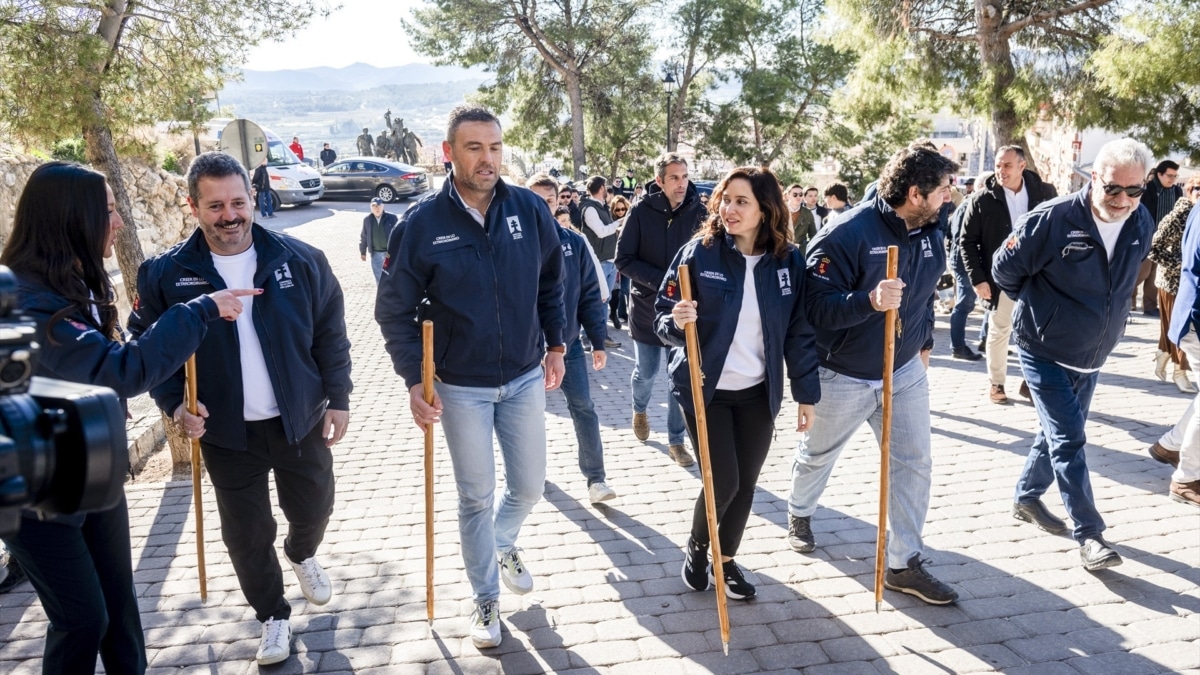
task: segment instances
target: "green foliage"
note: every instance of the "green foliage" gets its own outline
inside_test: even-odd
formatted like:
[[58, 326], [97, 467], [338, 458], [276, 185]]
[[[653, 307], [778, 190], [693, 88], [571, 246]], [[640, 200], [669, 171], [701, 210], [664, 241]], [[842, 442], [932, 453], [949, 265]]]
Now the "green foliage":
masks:
[[51, 157], [56, 160], [76, 162], [82, 164], [87, 163], [85, 142], [82, 137], [73, 137], [54, 142], [51, 149]]
[[270, 36], [283, 36], [306, 24], [319, 10], [314, 0], [147, 0], [137, 3], [126, 0], [11, 0], [0, 3], [0, 114], [18, 136], [31, 141], [48, 142], [78, 133], [89, 126], [104, 126], [120, 137], [136, 127], [184, 115], [185, 121], [203, 121], [197, 92], [214, 90], [239, 69], [248, 48]]
[[1115, 131], [1126, 131], [1147, 144], [1159, 155], [1185, 151], [1193, 162], [1200, 163], [1200, 0], [1179, 0], [1168, 5], [1160, 2], [1146, 3], [1122, 21], [1118, 28], [1102, 40], [1102, 47], [1089, 59], [1086, 70], [1091, 79], [1070, 102], [1083, 125], [1099, 125]]
[[839, 177], [854, 198], [860, 199], [868, 185], [877, 179], [884, 165], [899, 149], [930, 132], [931, 126], [925, 118], [910, 111], [906, 111], [865, 128], [853, 122], [833, 124], [827, 129], [830, 154], [840, 164]]
[[844, 82], [854, 62], [853, 54], [820, 40], [816, 32], [823, 10], [821, 0], [756, 0], [742, 3], [724, 13], [725, 31], [738, 35], [753, 35], [754, 40], [742, 40], [731, 46], [724, 75], [741, 83], [741, 94], [731, 101], [706, 105], [707, 123], [702, 146], [706, 152], [724, 155], [737, 164], [771, 165], [781, 159], [804, 167], [823, 153], [813, 130], [829, 122], [829, 104], [835, 92]]
[[183, 168], [174, 152], [168, 151], [165, 155], [161, 167], [162, 169], [169, 172], [181, 175], [184, 173]]

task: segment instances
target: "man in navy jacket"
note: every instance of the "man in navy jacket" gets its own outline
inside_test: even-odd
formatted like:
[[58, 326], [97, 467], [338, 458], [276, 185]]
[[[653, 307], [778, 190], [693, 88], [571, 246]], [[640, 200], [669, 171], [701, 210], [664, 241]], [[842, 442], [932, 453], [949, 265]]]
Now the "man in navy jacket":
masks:
[[189, 415], [183, 403], [183, 373], [150, 390], [159, 408], [172, 413], [192, 438], [199, 436], [203, 458], [214, 487], [224, 540], [243, 592], [263, 625], [258, 664], [279, 663], [290, 656], [290, 605], [284, 597], [282, 574], [274, 546], [277, 528], [269, 498], [269, 478], [273, 471], [280, 504], [290, 526], [283, 547], [308, 602], [319, 606], [329, 601], [333, 587], [315, 557], [333, 508], [334, 488], [331, 447], [343, 437], [349, 420], [350, 360], [342, 291], [323, 253], [309, 245], [254, 225], [249, 176], [233, 156], [212, 151], [196, 157], [188, 171], [189, 205], [201, 225], [187, 241], [142, 264], [138, 276], [138, 296], [129, 324], [130, 332], [139, 336], [170, 306], [222, 288], [263, 288], [262, 295], [242, 298], [246, 309], [234, 323], [212, 325], [197, 351], [199, 416]]
[[[820, 230], [808, 247], [806, 297], [808, 316], [816, 331], [821, 397], [811, 432], [799, 442], [793, 466], [788, 541], [793, 550], [804, 553], [816, 549], [810, 521], [839, 454], [864, 421], [879, 435], [882, 416], [879, 394], [882, 387], [885, 311], [898, 309], [894, 358], [889, 517], [886, 588], [914, 595], [930, 604], [948, 604], [957, 600], [957, 592], [924, 570], [922, 532], [929, 503], [932, 465], [928, 381], [920, 353], [931, 339], [934, 289], [946, 266], [939, 216], [958, 166], [931, 146], [918, 144], [904, 148], [891, 158], [880, 176], [876, 196], [860, 204]], [[899, 279], [886, 279], [887, 247], [899, 248]], [[861, 484], [874, 484], [878, 477], [870, 476]]]
[[1014, 299], [1013, 328], [1021, 366], [1041, 424], [1016, 487], [1012, 516], [1054, 533], [1066, 530], [1066, 523], [1049, 512], [1040, 498], [1055, 481], [1067, 512], [1075, 524], [1073, 532], [1085, 570], [1097, 570], [1121, 564], [1121, 556], [1101, 537], [1106, 525], [1095, 507], [1085, 455], [1085, 425], [1100, 369], [1124, 332], [1139, 267], [1149, 252], [1154, 225], [1149, 213], [1139, 202], [1152, 161], [1150, 149], [1128, 138], [1104, 144], [1094, 161], [1091, 182], [1078, 192], [1042, 204], [1024, 217], [993, 257], [992, 274], [1000, 289]]
[[[525, 188], [511, 187], [498, 179], [503, 149], [499, 119], [481, 107], [461, 106], [451, 111], [444, 149], [452, 163], [452, 172], [439, 192], [430, 194], [407, 211], [403, 222], [393, 233], [377, 298], [376, 316], [396, 370], [410, 391], [410, 409], [418, 426], [442, 422], [457, 482], [460, 543], [476, 606], [469, 630], [476, 648], [498, 647], [501, 637], [498, 604], [500, 580], [514, 593], [527, 594], [534, 585], [515, 544], [522, 522], [543, 495], [546, 465], [545, 392], [560, 386], [564, 371], [563, 255], [554, 221], [542, 199]], [[422, 337], [418, 317], [434, 323], [435, 396], [432, 404], [425, 403], [422, 392]], [[497, 504], [493, 430], [504, 458], [506, 487]]]

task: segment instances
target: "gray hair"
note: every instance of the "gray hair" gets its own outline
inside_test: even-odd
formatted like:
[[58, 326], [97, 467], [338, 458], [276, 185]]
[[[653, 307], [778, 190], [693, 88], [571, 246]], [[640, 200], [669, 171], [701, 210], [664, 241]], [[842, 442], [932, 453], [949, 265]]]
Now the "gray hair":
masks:
[[241, 177], [245, 186], [248, 196], [251, 192], [250, 178], [246, 170], [236, 158], [229, 154], [217, 151], [210, 151], [198, 155], [192, 162], [188, 170], [187, 177], [188, 192], [192, 202], [198, 204], [200, 197], [198, 184], [201, 178], [222, 178], [235, 175]]
[[1027, 161], [1024, 149], [1022, 147], [1015, 145], [1007, 145], [996, 148], [995, 157], [999, 158], [1003, 153], [1010, 151], [1014, 152], [1017, 156], [1019, 161], [1023, 162]]
[[677, 153], [669, 152], [659, 156], [655, 163], [656, 173], [657, 178], [661, 180], [665, 180], [667, 167], [672, 164], [683, 164], [686, 168], [687, 164], [687, 160]]
[[1114, 167], [1136, 167], [1142, 176], [1146, 176], [1154, 165], [1154, 157], [1152, 152], [1146, 145], [1129, 138], [1123, 138], [1106, 143], [1099, 151], [1093, 163], [1093, 169], [1097, 175], [1103, 174], [1106, 168]]

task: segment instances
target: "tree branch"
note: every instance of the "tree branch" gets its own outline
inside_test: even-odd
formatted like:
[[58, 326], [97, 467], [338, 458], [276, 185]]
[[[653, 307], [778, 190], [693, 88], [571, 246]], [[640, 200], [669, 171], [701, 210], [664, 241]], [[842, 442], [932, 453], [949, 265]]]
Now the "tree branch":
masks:
[[936, 40], [947, 42], [962, 43], [974, 43], [978, 40], [975, 35], [962, 35], [944, 32], [922, 27], [911, 27], [909, 32], [916, 33], [922, 33]]
[[1088, 11], [1110, 3], [1114, 0], [1086, 0], [1070, 6], [1056, 9], [1048, 10], [1031, 14], [1022, 19], [1007, 24], [1002, 27], [1000, 32], [1002, 38], [1007, 39], [1021, 30], [1035, 24], [1041, 24], [1059, 18]]

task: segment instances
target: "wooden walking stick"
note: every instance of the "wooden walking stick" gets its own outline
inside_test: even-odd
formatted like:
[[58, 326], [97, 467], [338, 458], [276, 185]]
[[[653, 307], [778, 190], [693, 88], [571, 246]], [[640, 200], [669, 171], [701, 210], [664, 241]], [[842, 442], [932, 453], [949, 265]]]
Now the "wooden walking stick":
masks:
[[[198, 571], [201, 601], [205, 603], [207, 595], [203, 524], [203, 506], [201, 492], [201, 465], [200, 442], [198, 438], [192, 438], [191, 443], [191, 459], [194, 507], [196, 524], [196, 541], [198, 564]], [[194, 353], [188, 360], [185, 367], [187, 408], [190, 414], [198, 415], [198, 392], [196, 357]]]
[[[425, 517], [426, 571], [426, 587], [427, 621], [431, 626], [434, 616], [434, 499], [433, 466], [434, 437], [432, 424], [426, 424], [424, 432]], [[433, 404], [434, 394], [433, 323], [426, 319], [422, 324], [423, 351], [422, 370], [423, 398], [427, 404]]]
[[[711, 463], [709, 453], [707, 429], [703, 390], [703, 375], [701, 371], [700, 352], [695, 322], [689, 322], [684, 328], [693, 404], [696, 418], [697, 452], [700, 462], [709, 536], [711, 546], [719, 622], [725, 656], [729, 652], [730, 630], [720, 549]], [[679, 265], [678, 272], [682, 299], [690, 302], [692, 295], [688, 265]]]
[[[882, 600], [886, 557], [885, 553], [888, 516], [890, 464], [890, 446], [892, 407], [895, 331], [898, 311], [889, 308], [885, 313], [884, 336], [882, 407], [882, 417], [880, 443], [880, 469], [879, 508], [876, 553], [875, 578], [875, 606], [878, 613]], [[887, 279], [894, 280], [898, 277], [898, 248], [890, 245], [887, 250]]]

